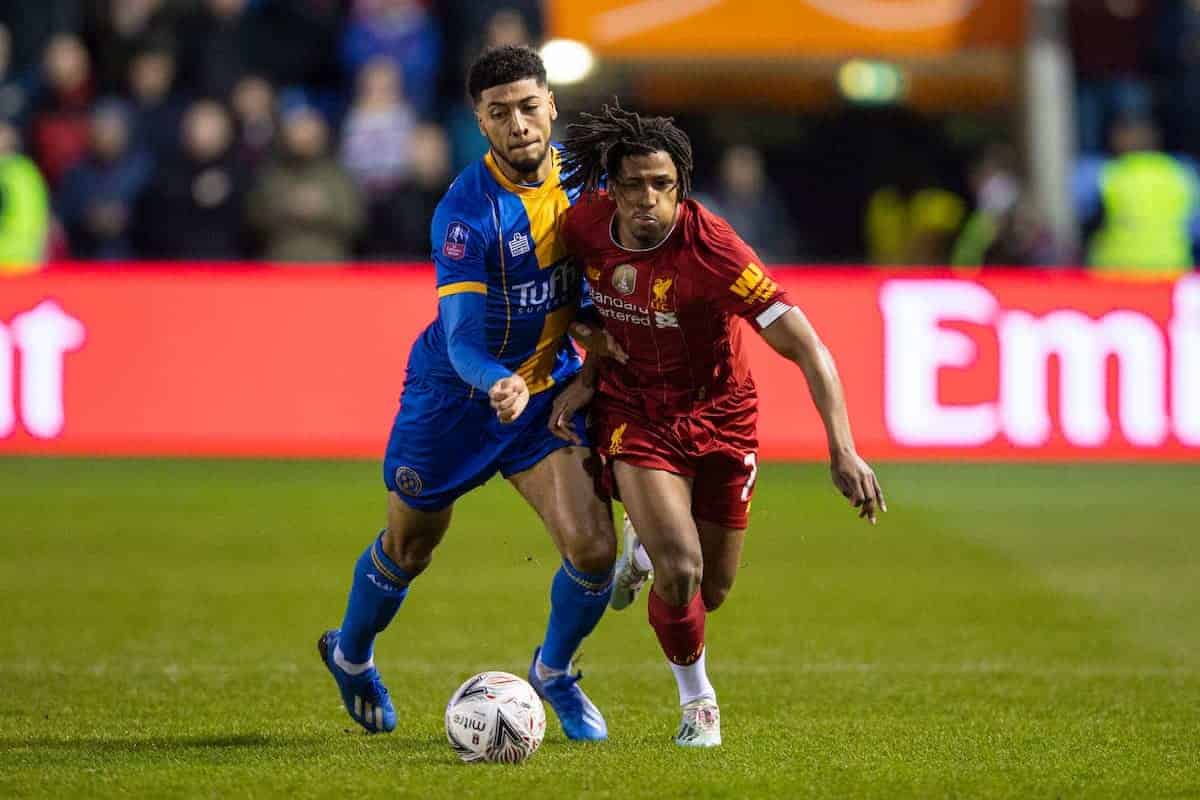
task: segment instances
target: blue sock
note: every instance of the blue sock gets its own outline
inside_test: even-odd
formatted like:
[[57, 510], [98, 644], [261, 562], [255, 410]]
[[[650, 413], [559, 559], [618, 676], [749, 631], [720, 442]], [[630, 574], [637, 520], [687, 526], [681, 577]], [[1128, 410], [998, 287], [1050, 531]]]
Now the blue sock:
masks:
[[384, 553], [381, 533], [359, 558], [355, 566], [354, 575], [339, 639], [339, 646], [345, 659], [352, 663], [364, 663], [372, 659], [374, 639], [391, 621], [406, 597], [411, 577]]
[[597, 625], [608, 603], [612, 589], [612, 573], [590, 574], [579, 572], [565, 558], [551, 583], [551, 611], [545, 639], [541, 650], [540, 659], [545, 666], [557, 670], [566, 670], [571, 658], [582, 641]]

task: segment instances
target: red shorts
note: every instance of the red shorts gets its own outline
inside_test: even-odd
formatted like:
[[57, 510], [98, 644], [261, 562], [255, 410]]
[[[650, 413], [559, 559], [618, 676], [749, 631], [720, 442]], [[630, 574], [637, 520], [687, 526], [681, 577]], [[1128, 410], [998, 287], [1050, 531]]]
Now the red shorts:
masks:
[[753, 382], [748, 382], [732, 393], [708, 405], [695, 408], [690, 415], [669, 417], [650, 417], [643, 408], [608, 396], [599, 396], [593, 406], [593, 440], [604, 465], [602, 483], [607, 495], [618, 497], [611, 466], [617, 459], [644, 468], [657, 469], [692, 478], [692, 511], [694, 518], [738, 530], [748, 528], [749, 512], [757, 471], [757, 396]]

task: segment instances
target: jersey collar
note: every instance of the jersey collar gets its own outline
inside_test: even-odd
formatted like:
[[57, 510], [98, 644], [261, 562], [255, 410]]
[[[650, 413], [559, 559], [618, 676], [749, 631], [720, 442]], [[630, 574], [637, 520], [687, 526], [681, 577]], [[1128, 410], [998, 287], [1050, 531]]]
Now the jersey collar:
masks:
[[560, 162], [558, 150], [550, 144], [552, 164], [552, 169], [544, 181], [536, 185], [528, 185], [513, 182], [502, 172], [496, 163], [492, 151], [488, 150], [484, 157], [484, 164], [495, 181], [508, 192], [519, 194], [535, 195], [559, 188]]

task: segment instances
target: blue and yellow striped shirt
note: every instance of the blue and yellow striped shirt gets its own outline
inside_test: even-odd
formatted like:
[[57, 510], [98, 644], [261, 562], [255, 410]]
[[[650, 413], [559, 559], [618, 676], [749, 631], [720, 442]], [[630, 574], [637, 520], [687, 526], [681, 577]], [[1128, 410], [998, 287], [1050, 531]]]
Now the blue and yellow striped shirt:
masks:
[[[490, 152], [459, 175], [440, 203], [433, 218], [431, 233], [439, 301], [465, 293], [485, 296], [484, 342], [477, 342], [497, 364], [483, 383], [504, 371], [522, 375], [532, 395], [550, 388], [578, 371], [579, 359], [565, 334], [581, 304], [583, 293], [582, 272], [567, 254], [561, 231], [564, 213], [577, 198], [577, 193], [568, 194], [560, 184], [559, 153], [552, 147], [553, 168], [546, 180], [537, 186], [516, 185], [501, 173]], [[455, 369], [450, 348], [455, 346], [443, 305], [438, 317], [415, 342], [408, 365], [410, 376], [431, 380], [469, 392], [487, 386], [470, 384]]]

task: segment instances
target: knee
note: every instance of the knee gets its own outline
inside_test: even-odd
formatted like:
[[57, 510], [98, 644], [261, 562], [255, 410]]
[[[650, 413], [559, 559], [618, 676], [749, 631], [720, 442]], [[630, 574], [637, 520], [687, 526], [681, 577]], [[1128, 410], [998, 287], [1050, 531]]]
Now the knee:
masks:
[[616, 539], [611, 525], [592, 524], [590, 525], [566, 525], [559, 528], [565, 551], [564, 555], [573, 567], [581, 572], [595, 575], [610, 572], [616, 559]]
[[654, 589], [664, 601], [673, 606], [686, 606], [701, 588], [703, 576], [703, 564], [700, 554], [680, 553], [661, 558], [655, 565]]
[[386, 555], [410, 576], [414, 578], [423, 572], [431, 563], [434, 551], [441, 537], [406, 534], [389, 527], [383, 536], [383, 548]]
[[705, 581], [701, 587], [702, 597], [706, 611], [710, 612], [714, 611], [722, 605], [726, 598], [731, 588], [731, 582], [727, 581]]

